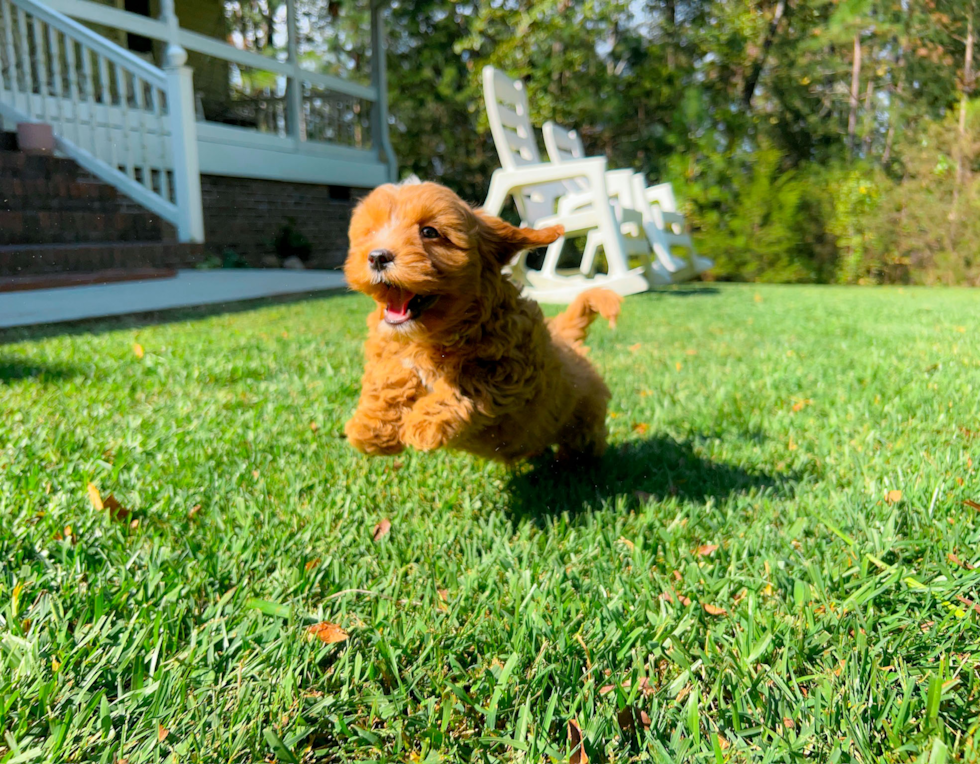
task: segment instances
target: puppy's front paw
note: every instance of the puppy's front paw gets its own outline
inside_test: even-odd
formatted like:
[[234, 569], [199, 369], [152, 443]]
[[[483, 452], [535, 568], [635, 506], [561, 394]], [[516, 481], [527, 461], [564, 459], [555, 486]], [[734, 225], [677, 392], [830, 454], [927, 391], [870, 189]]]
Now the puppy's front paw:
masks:
[[401, 441], [420, 451], [433, 451], [448, 444], [454, 434], [451, 429], [444, 424], [429, 417], [412, 413], [403, 422], [401, 430]]
[[358, 411], [346, 424], [345, 431], [348, 440], [354, 448], [363, 453], [370, 455], [392, 455], [401, 452], [404, 448], [398, 437], [397, 427], [389, 422], [371, 419]]

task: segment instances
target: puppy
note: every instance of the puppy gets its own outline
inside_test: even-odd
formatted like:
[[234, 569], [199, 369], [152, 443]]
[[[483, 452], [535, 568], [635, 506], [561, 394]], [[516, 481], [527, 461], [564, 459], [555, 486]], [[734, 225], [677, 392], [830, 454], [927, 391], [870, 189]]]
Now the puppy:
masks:
[[500, 271], [518, 252], [551, 243], [564, 233], [560, 226], [537, 230], [515, 227], [468, 205], [450, 190], [433, 183], [380, 186], [358, 204], [349, 230], [350, 248], [344, 271], [349, 286], [373, 298], [378, 306], [368, 317], [369, 335], [365, 346], [366, 364], [358, 408], [344, 429], [352, 446], [367, 454], [388, 455], [400, 452], [407, 445], [424, 452], [447, 446], [509, 463], [557, 447], [559, 459], [598, 457], [606, 450], [606, 411], [611, 392], [585, 357], [583, 339], [598, 313], [614, 326], [623, 299], [607, 289], [592, 289], [580, 295], [565, 312], [547, 323], [537, 303], [521, 297], [518, 288]]

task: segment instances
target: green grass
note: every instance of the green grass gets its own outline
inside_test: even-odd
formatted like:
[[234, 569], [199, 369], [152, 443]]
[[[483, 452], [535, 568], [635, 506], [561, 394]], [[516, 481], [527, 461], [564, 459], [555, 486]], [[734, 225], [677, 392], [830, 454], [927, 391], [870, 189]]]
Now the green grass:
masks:
[[[567, 724], [577, 719], [591, 762], [975, 761], [980, 755], [980, 611], [980, 514], [963, 500], [980, 498], [980, 295], [975, 291], [721, 286], [629, 298], [618, 331], [597, 325], [589, 344], [613, 391], [610, 453], [598, 470], [560, 473], [541, 465], [513, 470], [449, 452], [374, 460], [355, 455], [339, 434], [357, 399], [366, 300], [346, 296], [142, 328], [127, 327], [7, 342], [0, 356], [0, 762], [503, 761], [568, 761]], [[92, 508], [86, 488], [91, 481], [133, 513], [124, 523]], [[349, 631], [348, 641], [329, 645], [307, 639], [307, 627], [326, 619]], [[391, 533], [375, 543], [372, 530], [385, 517]]]

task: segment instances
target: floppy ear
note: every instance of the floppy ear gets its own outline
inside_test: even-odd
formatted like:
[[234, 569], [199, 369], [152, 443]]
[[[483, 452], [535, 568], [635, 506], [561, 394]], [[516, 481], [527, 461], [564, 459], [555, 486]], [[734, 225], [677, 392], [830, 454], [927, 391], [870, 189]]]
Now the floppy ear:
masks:
[[498, 217], [490, 215], [480, 210], [475, 210], [478, 226], [479, 247], [482, 254], [499, 267], [507, 264], [518, 252], [543, 246], [552, 243], [564, 234], [564, 227], [559, 225], [538, 230], [530, 228], [520, 228], [512, 225]]

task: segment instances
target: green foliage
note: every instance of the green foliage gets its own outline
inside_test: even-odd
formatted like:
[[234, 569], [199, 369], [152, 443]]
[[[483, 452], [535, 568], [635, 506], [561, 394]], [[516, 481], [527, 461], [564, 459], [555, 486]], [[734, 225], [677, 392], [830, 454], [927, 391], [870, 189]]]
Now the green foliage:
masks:
[[[595, 471], [512, 470], [448, 451], [368, 460], [337, 436], [356, 403], [368, 300], [346, 296], [137, 328], [116, 321], [83, 333], [0, 336], [0, 739], [1, 762], [413, 762], [568, 762], [567, 723], [576, 719], [593, 762], [976, 762], [980, 672], [980, 514], [963, 502], [976, 499], [980, 305], [970, 291], [720, 285], [629, 297], [615, 332], [597, 323], [588, 344], [612, 391], [609, 455]], [[351, 636], [337, 645], [309, 639], [307, 628], [322, 620], [341, 625]], [[93, 509], [88, 482], [132, 513]], [[372, 529], [385, 517], [391, 532], [375, 543]]]
[[278, 230], [273, 243], [276, 254], [282, 261], [294, 256], [305, 262], [311, 256], [313, 248], [312, 244], [306, 236], [296, 228], [297, 220], [291, 216]]
[[[696, 242], [703, 253], [715, 260], [714, 278], [725, 280], [747, 280], [789, 282], [806, 282], [816, 280], [820, 268], [812, 254], [812, 239], [820, 234], [820, 219], [814, 219], [815, 200], [812, 195], [822, 193], [803, 169], [783, 169], [782, 157], [777, 149], [771, 147], [754, 152], [715, 157], [699, 165], [697, 175], [675, 185], [690, 193], [688, 203], [693, 212], [692, 222], [701, 230]], [[674, 177], [684, 177], [679, 171]]]

